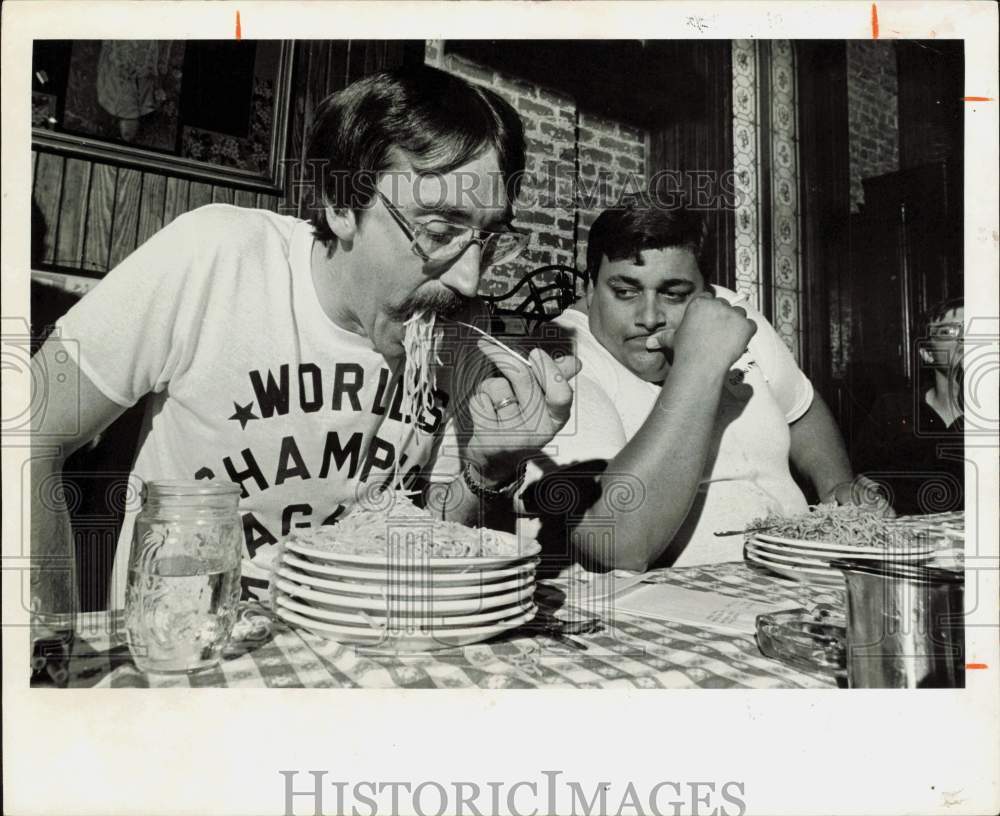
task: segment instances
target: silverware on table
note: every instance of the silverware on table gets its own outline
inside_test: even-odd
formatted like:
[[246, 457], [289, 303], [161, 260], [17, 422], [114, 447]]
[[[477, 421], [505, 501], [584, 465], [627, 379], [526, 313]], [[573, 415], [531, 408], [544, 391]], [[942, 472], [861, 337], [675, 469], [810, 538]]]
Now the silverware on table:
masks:
[[534, 628], [540, 633], [585, 652], [589, 646], [582, 642], [570, 636], [574, 635], [592, 634], [603, 629], [603, 623], [599, 617], [593, 616], [582, 617], [570, 620], [563, 620], [550, 615], [536, 617]]

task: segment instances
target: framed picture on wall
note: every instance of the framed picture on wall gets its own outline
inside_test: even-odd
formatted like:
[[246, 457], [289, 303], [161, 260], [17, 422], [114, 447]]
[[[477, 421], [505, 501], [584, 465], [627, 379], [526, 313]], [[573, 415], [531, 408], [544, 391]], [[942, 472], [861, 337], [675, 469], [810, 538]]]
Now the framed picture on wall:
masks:
[[292, 43], [280, 41], [146, 40], [36, 40], [33, 45], [32, 84], [32, 134], [35, 147], [220, 183], [228, 183], [276, 193], [283, 189], [283, 169], [292, 69]]

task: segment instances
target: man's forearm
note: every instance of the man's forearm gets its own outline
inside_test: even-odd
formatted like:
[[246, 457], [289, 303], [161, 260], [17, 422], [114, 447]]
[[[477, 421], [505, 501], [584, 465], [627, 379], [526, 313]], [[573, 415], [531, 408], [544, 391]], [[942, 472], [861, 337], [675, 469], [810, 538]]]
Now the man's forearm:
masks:
[[[689, 512], [702, 475], [716, 417], [725, 372], [710, 373], [697, 364], [679, 364], [674, 367], [649, 417], [639, 431], [609, 463], [606, 472], [600, 476], [599, 494], [593, 504], [583, 514], [572, 533], [574, 550], [597, 567], [642, 570], [648, 568], [666, 549]], [[629, 491], [637, 491], [642, 499], [636, 504], [619, 501]]]
[[31, 461], [31, 545], [30, 578], [30, 603], [32, 611], [41, 615], [37, 623], [54, 627], [71, 624], [71, 617], [78, 608], [73, 539], [68, 511], [58, 482], [61, 478], [62, 460], [55, 456], [48, 457], [36, 455]]
[[821, 501], [839, 485], [852, 480], [854, 475], [842, 436], [832, 414], [820, 396], [816, 394], [807, 412], [790, 426], [791, 447], [790, 458], [797, 469], [811, 481]]

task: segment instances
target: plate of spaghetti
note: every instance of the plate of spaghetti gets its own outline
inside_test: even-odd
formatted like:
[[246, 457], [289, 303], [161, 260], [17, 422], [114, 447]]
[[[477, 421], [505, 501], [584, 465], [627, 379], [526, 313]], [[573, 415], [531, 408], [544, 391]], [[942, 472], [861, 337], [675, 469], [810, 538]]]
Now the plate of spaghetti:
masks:
[[473, 528], [436, 518], [400, 492], [378, 495], [368, 507], [363, 502], [333, 526], [296, 530], [285, 539], [272, 574], [271, 593], [273, 609], [290, 624], [342, 642], [370, 644], [389, 649], [423, 651], [481, 641], [526, 622], [534, 615], [535, 568], [541, 548], [535, 539], [484, 528]]
[[[534, 572], [539, 559], [535, 556], [512, 562], [507, 566], [493, 568], [470, 565], [460, 565], [452, 569], [435, 569], [432, 573], [424, 569], [398, 570], [393, 573], [393, 581], [397, 584], [419, 585], [432, 584], [436, 587], [466, 587], [515, 579], [520, 581]], [[367, 585], [372, 581], [374, 573], [384, 573], [387, 565], [383, 562], [375, 568], [362, 565], [345, 565], [300, 557], [286, 548], [281, 557], [285, 565], [293, 566], [303, 573], [350, 583]]]
[[473, 528], [454, 522], [435, 518], [427, 511], [417, 507], [405, 494], [397, 493], [388, 509], [357, 508], [335, 525], [293, 531], [285, 541], [285, 548], [312, 561], [377, 568], [451, 570], [468, 566], [485, 567], [508, 566], [537, 556], [542, 548], [535, 540], [524, 541], [512, 534], [486, 528]]
[[928, 532], [926, 526], [885, 518], [859, 507], [818, 504], [805, 513], [790, 517], [772, 516], [756, 520], [746, 529], [745, 558], [748, 563], [785, 577], [805, 582], [839, 586], [843, 583], [842, 573], [829, 564], [836, 559], [847, 558], [875, 561], [918, 564], [930, 562], [941, 545]]
[[372, 588], [373, 571], [364, 568], [353, 571], [342, 570], [302, 559], [287, 551], [283, 555], [283, 566], [295, 569], [301, 583], [306, 578], [314, 579], [315, 585], [349, 594], [381, 597], [387, 593], [391, 596], [416, 596], [432, 594], [436, 597], [471, 597], [500, 592], [522, 585], [534, 572], [536, 566], [534, 559], [517, 568], [494, 570], [464, 569], [460, 572], [443, 573], [439, 570], [429, 575], [422, 571], [408, 571], [395, 574], [391, 583]]
[[907, 550], [934, 549], [917, 528], [900, 520], [884, 518], [860, 507], [819, 504], [813, 506], [805, 513], [787, 517], [772, 515], [753, 521], [744, 532], [760, 540], [819, 550], [832, 550], [845, 553], [862, 553], [880, 550]]

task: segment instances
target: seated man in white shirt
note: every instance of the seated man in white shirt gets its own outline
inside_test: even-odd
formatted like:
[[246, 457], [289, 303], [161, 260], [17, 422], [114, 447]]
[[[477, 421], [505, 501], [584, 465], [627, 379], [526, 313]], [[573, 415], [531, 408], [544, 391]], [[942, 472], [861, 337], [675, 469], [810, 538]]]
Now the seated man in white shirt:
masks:
[[529, 481], [540, 480], [523, 494], [527, 510], [541, 517], [547, 548], [596, 569], [694, 565], [741, 559], [743, 537], [739, 532], [754, 519], [772, 513], [791, 515], [807, 511], [807, 501], [790, 473], [790, 462], [811, 482], [822, 502], [870, 502], [881, 511], [885, 506], [862, 479], [856, 480], [832, 415], [767, 320], [743, 298], [722, 287], [708, 285], [699, 263], [705, 232], [698, 213], [639, 204], [604, 212], [591, 227], [587, 256], [588, 288], [584, 297], [554, 321], [559, 331], [568, 335], [584, 368], [575, 381], [572, 417], [529, 471]]
[[[487, 342], [449, 341], [434, 364], [436, 318], [471, 320], [483, 307], [477, 295], [483, 272], [520, 254], [527, 237], [510, 226], [526, 156], [522, 122], [514, 109], [494, 93], [429, 66], [369, 75], [328, 98], [315, 110], [306, 149], [303, 192], [310, 219], [214, 204], [176, 218], [113, 270], [65, 316], [32, 362], [32, 381], [41, 385], [46, 410], [33, 412], [31, 607], [60, 628], [76, 609], [72, 533], [60, 480], [64, 459], [148, 394], [147, 409], [131, 476], [137, 481], [202, 479], [240, 484], [246, 589], [263, 592], [268, 574], [251, 559], [297, 529], [331, 525], [383, 486], [420, 490], [433, 473], [444, 493], [434, 510], [453, 521], [476, 525], [487, 512], [507, 518], [523, 455], [548, 441], [568, 413], [575, 362], [566, 359], [559, 370], [543, 353], [534, 352], [527, 367]], [[110, 598], [113, 609], [124, 606], [136, 503], [130, 500], [119, 541]], [[436, 470], [446, 427], [457, 440], [452, 471]], [[428, 390], [421, 405], [408, 399]]]

